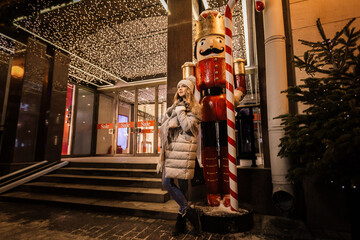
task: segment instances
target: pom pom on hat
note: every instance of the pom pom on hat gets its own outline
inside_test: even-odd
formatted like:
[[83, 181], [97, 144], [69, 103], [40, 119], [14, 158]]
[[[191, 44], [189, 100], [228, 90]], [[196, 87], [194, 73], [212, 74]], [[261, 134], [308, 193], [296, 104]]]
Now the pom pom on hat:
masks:
[[179, 86], [180, 85], [184, 85], [188, 87], [192, 92], [194, 92], [195, 84], [195, 78], [194, 76], [190, 76], [185, 79], [179, 81], [177, 85], [178, 88]]

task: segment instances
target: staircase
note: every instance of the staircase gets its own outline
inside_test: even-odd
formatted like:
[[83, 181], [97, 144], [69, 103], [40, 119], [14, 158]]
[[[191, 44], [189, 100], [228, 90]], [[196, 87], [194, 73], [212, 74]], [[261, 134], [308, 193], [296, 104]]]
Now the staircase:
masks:
[[156, 173], [156, 165], [152, 163], [94, 163], [72, 162], [62, 168], [24, 184], [12, 190], [0, 195], [0, 199], [11, 201], [31, 201], [86, 208], [96, 210], [106, 210], [123, 214], [137, 216], [167, 219], [175, 219], [178, 209], [177, 205], [170, 197], [167, 191], [161, 189], [161, 176]]

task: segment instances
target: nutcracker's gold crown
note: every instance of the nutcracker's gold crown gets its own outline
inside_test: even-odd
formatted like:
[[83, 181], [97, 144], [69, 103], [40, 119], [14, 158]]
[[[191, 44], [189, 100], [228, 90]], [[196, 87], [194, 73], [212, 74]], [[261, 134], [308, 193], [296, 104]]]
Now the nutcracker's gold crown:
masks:
[[196, 32], [195, 42], [199, 40], [201, 38], [213, 34], [225, 36], [225, 34], [224, 17], [218, 11], [212, 10], [207, 10], [205, 11], [204, 11], [200, 14], [199, 19], [195, 24]]

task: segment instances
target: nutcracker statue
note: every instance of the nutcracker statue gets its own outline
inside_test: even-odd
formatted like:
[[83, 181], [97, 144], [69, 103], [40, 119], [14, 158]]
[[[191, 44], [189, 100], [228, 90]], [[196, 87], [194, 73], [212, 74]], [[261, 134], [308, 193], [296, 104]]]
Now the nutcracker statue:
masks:
[[[202, 141], [202, 160], [204, 175], [206, 181], [207, 201], [209, 206], [220, 206], [221, 200], [226, 207], [230, 206], [229, 172], [228, 153], [227, 121], [226, 104], [226, 80], [225, 75], [226, 71], [225, 56], [225, 35], [224, 18], [218, 11], [208, 10], [201, 13], [196, 24], [196, 35], [195, 40], [194, 55], [197, 61], [195, 66], [196, 84], [197, 90], [201, 93], [202, 123], [201, 121]], [[246, 91], [244, 65], [245, 60], [239, 59], [234, 61], [235, 77], [235, 86], [234, 97], [236, 105], [244, 95]]]

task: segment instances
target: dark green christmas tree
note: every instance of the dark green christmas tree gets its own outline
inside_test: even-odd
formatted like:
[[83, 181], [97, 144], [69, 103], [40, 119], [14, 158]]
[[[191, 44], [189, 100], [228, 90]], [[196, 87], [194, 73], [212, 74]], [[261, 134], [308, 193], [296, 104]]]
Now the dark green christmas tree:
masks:
[[304, 104], [306, 110], [295, 115], [287, 114], [279, 116], [285, 129], [285, 135], [281, 140], [279, 156], [290, 158], [294, 164], [287, 175], [288, 179], [294, 182], [301, 181], [305, 176], [318, 175], [329, 181], [353, 187], [359, 183], [360, 165], [360, 50], [359, 44], [360, 32], [350, 27], [355, 19], [350, 20], [341, 31], [337, 32], [333, 38], [328, 38], [325, 33], [319, 19], [317, 19], [317, 27], [322, 40], [317, 42], [298, 40], [303, 44], [311, 48], [304, 53], [303, 58], [295, 57], [294, 62], [296, 67], [305, 71], [310, 76], [301, 80], [302, 84], [294, 87], [290, 87], [285, 91], [289, 100]]

